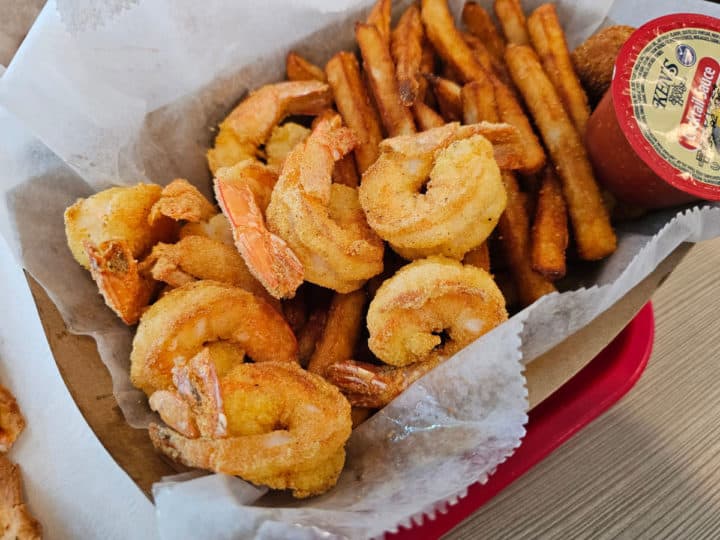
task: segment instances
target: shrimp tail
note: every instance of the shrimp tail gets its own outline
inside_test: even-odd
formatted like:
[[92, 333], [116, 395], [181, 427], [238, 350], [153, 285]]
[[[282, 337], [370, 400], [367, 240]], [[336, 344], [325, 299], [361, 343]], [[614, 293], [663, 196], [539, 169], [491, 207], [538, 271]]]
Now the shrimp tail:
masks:
[[346, 360], [329, 365], [325, 373], [325, 378], [340, 389], [344, 393], [351, 405], [358, 407], [380, 408], [385, 406], [414, 382], [435, 367], [439, 363], [435, 361], [420, 362], [401, 368], [397, 368], [389, 366], [378, 366], [368, 363], [351, 360]]
[[137, 261], [133, 256], [130, 248], [125, 241], [105, 241], [96, 246], [86, 241], [83, 246], [90, 263], [90, 272], [107, 304], [126, 324], [131, 325], [137, 322], [144, 309], [149, 303], [155, 289], [154, 284], [151, 279], [141, 273]]
[[285, 241], [268, 231], [263, 216], [252, 191], [247, 185], [223, 181], [215, 178], [215, 189], [220, 206], [230, 221], [236, 246], [246, 263], [250, 271], [263, 285], [274, 298], [292, 298], [305, 277], [303, 265]]

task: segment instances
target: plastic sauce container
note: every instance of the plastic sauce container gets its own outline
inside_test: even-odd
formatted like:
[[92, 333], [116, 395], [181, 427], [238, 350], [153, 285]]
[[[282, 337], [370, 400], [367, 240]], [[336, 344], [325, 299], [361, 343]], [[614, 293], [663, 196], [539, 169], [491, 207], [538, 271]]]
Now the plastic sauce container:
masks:
[[720, 200], [720, 92], [717, 87], [720, 76], [720, 20], [708, 16], [695, 14], [673, 14], [650, 21], [634, 32], [619, 52], [611, 86], [593, 113], [587, 125], [586, 138], [589, 155], [599, 181], [619, 199], [628, 203], [649, 208], [669, 207], [699, 199]]

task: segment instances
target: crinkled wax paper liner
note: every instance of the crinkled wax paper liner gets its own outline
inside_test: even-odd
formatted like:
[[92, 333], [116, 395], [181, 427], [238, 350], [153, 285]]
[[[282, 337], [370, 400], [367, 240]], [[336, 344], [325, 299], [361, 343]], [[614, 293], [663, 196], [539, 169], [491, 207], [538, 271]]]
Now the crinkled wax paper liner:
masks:
[[[230, 48], [220, 73], [208, 72], [209, 53], [227, 52], [209, 45], [205, 50], [192, 50], [185, 60], [198, 69], [187, 71], [164, 68], [179, 58], [129, 46], [137, 34], [114, 36], [110, 43], [122, 46], [123, 59], [138, 60], [131, 75], [117, 71], [119, 62], [110, 62], [112, 47], [90, 46], [118, 21], [134, 17], [140, 34], [152, 17], [140, 18], [134, 6], [93, 19], [89, 25], [70, 17], [72, 5], [62, 12], [73, 25], [65, 28], [51, 2], [0, 84], [1, 101], [83, 177], [76, 174], [41, 145], [26, 136], [14, 121], [2, 115], [2, 188], [10, 208], [10, 220], [0, 222], [26, 267], [47, 289], [73, 331], [92, 334], [113, 376], [115, 393], [131, 423], [145, 422], [145, 399], [129, 386], [127, 371], [130, 334], [103, 305], [90, 278], [71, 260], [60, 223], [63, 209], [75, 199], [111, 182], [129, 183], [148, 178], [162, 183], [182, 174], [207, 187], [207, 177], [202, 152], [212, 137], [206, 128], [215, 124], [245, 89], [281, 77], [283, 51], [264, 50], [265, 58], [251, 67], [235, 71], [254, 47]], [[260, 498], [253, 506], [237, 491], [249, 488], [242, 481], [217, 475], [157, 488], [160, 528], [187, 537], [216, 530], [221, 537], [232, 531], [271, 537], [314, 535], [324, 529], [354, 537], [379, 534], [457, 499], [471, 482], [484, 479], [510, 453], [522, 437], [526, 397], [520, 373], [519, 332], [525, 361], [548, 349], [598, 315], [644, 277], [678, 244], [720, 235], [718, 208], [708, 207], [679, 213], [666, 211], [622, 228], [619, 252], [600, 267], [588, 289], [548, 296], [428, 375], [354, 433], [349, 448], [348, 466], [338, 487], [325, 496], [301, 503], [275, 495]], [[318, 30], [300, 49], [318, 62], [353, 41], [349, 23], [360, 15], [316, 14], [309, 28], [316, 29], [332, 20], [330, 29]], [[579, 13], [599, 14], [596, 2], [560, 2], [560, 14], [589, 32], [599, 21], [575, 16]], [[175, 14], [161, 25], [166, 32], [197, 31], [191, 20]], [[276, 2], [271, 28], [277, 28], [283, 6], [293, 9], [298, 2]], [[288, 32], [274, 48], [283, 48], [300, 35]], [[625, 23], [622, 8], [615, 5], [610, 17]], [[497, 401], [497, 407], [477, 408], [477, 402]], [[236, 25], [238, 41], [242, 40], [242, 26]], [[155, 70], [166, 79], [148, 77]], [[172, 10], [189, 7], [174, 3]], [[193, 502], [183, 505], [183, 495]]]

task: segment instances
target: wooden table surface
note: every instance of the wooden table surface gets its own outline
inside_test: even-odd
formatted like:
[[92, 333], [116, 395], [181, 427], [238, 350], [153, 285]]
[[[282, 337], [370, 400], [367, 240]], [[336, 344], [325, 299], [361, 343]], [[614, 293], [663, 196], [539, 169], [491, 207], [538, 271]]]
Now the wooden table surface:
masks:
[[700, 244], [691, 251], [653, 296], [656, 324], [654, 350], [647, 369], [635, 387], [609, 411], [589, 425], [532, 470], [446, 535], [446, 539], [555, 538], [720, 538], [720, 315], [720, 239]]

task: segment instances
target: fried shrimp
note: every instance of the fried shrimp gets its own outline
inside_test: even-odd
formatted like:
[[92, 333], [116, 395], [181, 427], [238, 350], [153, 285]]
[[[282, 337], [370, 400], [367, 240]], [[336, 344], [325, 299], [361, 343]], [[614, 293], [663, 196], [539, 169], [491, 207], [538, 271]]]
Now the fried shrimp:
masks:
[[208, 151], [207, 157], [210, 170], [215, 174], [218, 168], [230, 166], [247, 159], [257, 159], [259, 146], [266, 142], [274, 126], [290, 115], [317, 114], [332, 105], [332, 94], [328, 85], [319, 81], [293, 81], [267, 85], [253, 92], [237, 106], [219, 126], [219, 132], [215, 139], [214, 148]]
[[185, 179], [180, 178], [174, 180], [164, 187], [158, 200], [152, 207], [149, 218], [151, 223], [163, 215], [178, 221], [182, 220], [192, 222], [198, 222], [207, 220], [217, 213], [217, 209], [202, 194], [199, 190]]
[[444, 257], [432, 257], [412, 262], [401, 269], [381, 286], [370, 304], [367, 316], [367, 324], [370, 336], [368, 343], [371, 350], [381, 361], [394, 366], [406, 366], [415, 362], [440, 361], [446, 359], [507, 319], [504, 297], [488, 272]]
[[505, 207], [506, 196], [498, 166], [493, 156], [493, 147], [482, 134], [483, 124], [464, 126], [454, 123], [413, 135], [383, 140], [380, 157], [364, 174], [359, 192], [360, 200], [370, 226], [402, 256], [410, 260], [432, 255], [441, 255], [461, 259], [464, 254], [480, 244], [490, 235]]
[[292, 298], [303, 281], [304, 275], [303, 266], [297, 256], [284, 240], [267, 229], [263, 213], [269, 202], [277, 176], [259, 162], [248, 160], [231, 167], [218, 169], [214, 182], [215, 193], [222, 210], [229, 220], [235, 244], [250, 271], [274, 298]]
[[431, 360], [414, 363], [404, 367], [388, 366], [378, 366], [373, 364], [349, 359], [331, 364], [326, 370], [324, 376], [327, 380], [340, 389], [353, 407], [360, 407], [381, 408], [389, 403], [414, 382], [427, 373], [441, 362], [437, 357]]
[[139, 184], [131, 187], [118, 187], [107, 189], [85, 199], [80, 199], [65, 211], [65, 227], [68, 244], [76, 260], [91, 273], [107, 305], [127, 324], [134, 324], [153, 295], [155, 287], [151, 279], [139, 272], [138, 262], [157, 241], [172, 241], [177, 231], [177, 222], [161, 214], [150, 220], [152, 209], [162, 195], [162, 187], [152, 184]]
[[383, 247], [382, 241], [369, 227], [359, 203], [356, 189], [331, 182], [334, 163], [352, 150], [356, 142], [351, 130], [340, 126], [340, 117], [334, 116], [319, 122], [308, 139], [294, 148], [287, 158], [267, 209], [267, 220], [269, 229], [284, 239], [302, 261], [307, 281], [344, 293], [351, 292], [361, 287], [366, 280], [382, 271]]
[[87, 241], [84, 246], [90, 263], [90, 271], [107, 305], [128, 325], [135, 324], [155, 293], [155, 282], [142, 269], [125, 241], [109, 241], [100, 243], [96, 246]]
[[80, 199], [66, 210], [64, 215], [66, 235], [69, 247], [76, 261], [86, 269], [90, 270], [90, 262], [84, 245], [88, 243], [95, 246], [108, 241], [122, 241], [134, 259], [138, 259], [150, 251], [151, 247], [159, 241], [170, 241], [175, 234], [177, 226], [170, 218], [156, 219], [150, 225], [149, 218], [152, 207], [161, 197], [163, 187], [153, 184], [139, 184], [131, 187], [115, 187], [97, 193], [85, 199]]
[[256, 280], [247, 267], [243, 259], [234, 246], [212, 238], [194, 235], [185, 237], [174, 244], [158, 243], [141, 265], [155, 280], [164, 282], [172, 287], [179, 287], [188, 283], [201, 280], [212, 280], [243, 288], [279, 307], [276, 300], [270, 296], [260, 282]]
[[297, 344], [294, 334], [281, 315], [267, 302], [243, 289], [212, 281], [198, 281], [183, 286], [164, 295], [143, 314], [134, 339], [131, 355], [131, 379], [134, 385], [150, 395], [155, 391], [169, 388], [172, 383], [172, 370], [175, 365], [183, 362], [197, 354], [204, 346], [217, 341], [223, 341], [233, 343], [255, 362], [276, 361], [297, 362]]
[[207, 350], [203, 350], [184, 365], [173, 369], [174, 389], [156, 392], [150, 397], [150, 404], [170, 427], [151, 424], [149, 431], [154, 446], [170, 457], [187, 465], [239, 476], [247, 481], [277, 489], [291, 489], [297, 498], [320, 494], [335, 485], [345, 460], [344, 446], [351, 432], [350, 405], [336, 388], [316, 375], [305, 371], [295, 364], [275, 362], [237, 365], [225, 374], [218, 373]]
[[304, 141], [310, 135], [310, 129], [298, 124], [292, 122], [288, 122], [280, 126], [274, 127], [268, 140], [265, 146], [265, 150], [267, 167], [277, 174], [278, 174], [284, 161], [291, 150], [299, 143]]
[[23, 430], [25, 426], [25, 421], [14, 396], [8, 389], [0, 384], [0, 452], [8, 452], [12, 445]]
[[234, 246], [234, 242], [229, 222], [223, 213], [218, 213], [206, 221], [194, 222], [188, 222], [181, 227], [179, 233], [179, 238], [182, 239], [191, 236], [201, 236], [216, 240], [229, 246]]

